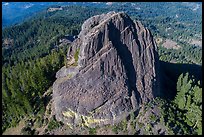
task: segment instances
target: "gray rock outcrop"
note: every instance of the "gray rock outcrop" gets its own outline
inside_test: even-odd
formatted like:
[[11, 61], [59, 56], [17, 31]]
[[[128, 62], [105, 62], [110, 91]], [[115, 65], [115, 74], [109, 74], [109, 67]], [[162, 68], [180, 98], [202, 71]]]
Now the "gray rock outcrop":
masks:
[[119, 122], [126, 117], [132, 112], [139, 110], [140, 105], [151, 100], [160, 94], [159, 87], [159, 69], [157, 47], [149, 30], [142, 25], [139, 21], [133, 21], [127, 14], [123, 13], [110, 12], [106, 14], [97, 15], [86, 20], [82, 26], [82, 29], [78, 37], [72, 44], [67, 53], [67, 65], [57, 72], [57, 79], [53, 85], [53, 96], [56, 119], [71, 126], [80, 124], [92, 127], [98, 125], [111, 124]]

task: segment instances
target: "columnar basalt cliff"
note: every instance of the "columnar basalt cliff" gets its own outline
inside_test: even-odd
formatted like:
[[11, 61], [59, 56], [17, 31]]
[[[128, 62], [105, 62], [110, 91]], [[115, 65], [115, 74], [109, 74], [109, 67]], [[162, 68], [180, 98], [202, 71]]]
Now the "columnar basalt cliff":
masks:
[[73, 42], [68, 51], [66, 65], [58, 71], [56, 75], [57, 79], [53, 85], [53, 95], [55, 112], [57, 120], [61, 121], [70, 125], [80, 125], [80, 124], [92, 127], [97, 125], [112, 124], [120, 121], [129, 115], [129, 113], [137, 111], [142, 104], [151, 100], [160, 94], [159, 87], [159, 79], [158, 75], [159, 69], [157, 48], [152, 35], [149, 30], [142, 25], [139, 21], [133, 21], [129, 16], [124, 13], [108, 12], [110, 13], [95, 16], [90, 18], [83, 23], [82, 29], [77, 39]]

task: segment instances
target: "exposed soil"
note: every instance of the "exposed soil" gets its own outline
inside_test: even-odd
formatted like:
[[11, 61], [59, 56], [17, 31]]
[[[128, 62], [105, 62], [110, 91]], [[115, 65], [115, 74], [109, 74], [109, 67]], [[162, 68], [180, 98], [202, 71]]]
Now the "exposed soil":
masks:
[[162, 45], [164, 47], [168, 49], [179, 49], [180, 47], [176, 42], [169, 39], [166, 39]]
[[202, 47], [202, 41], [201, 40], [191, 39], [190, 44], [192, 44], [196, 46]]
[[2, 134], [5, 135], [21, 135], [21, 130], [25, 125], [24, 119], [23, 121], [22, 119], [16, 127], [9, 128]]

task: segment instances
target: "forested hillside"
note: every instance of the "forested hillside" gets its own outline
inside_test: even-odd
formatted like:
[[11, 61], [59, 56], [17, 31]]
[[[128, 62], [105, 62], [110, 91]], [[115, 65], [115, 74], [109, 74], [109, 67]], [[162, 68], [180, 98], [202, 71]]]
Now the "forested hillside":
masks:
[[[59, 12], [54, 12], [50, 13], [46, 11], [43, 12], [30, 21], [25, 22], [19, 25], [4, 29], [2, 33], [2, 40], [3, 44], [2, 51], [2, 85], [3, 121], [2, 126], [3, 132], [6, 128], [17, 125], [18, 121], [25, 117], [32, 116], [43, 115], [46, 103], [43, 97], [44, 92], [51, 86], [55, 79], [55, 74], [64, 64], [64, 60], [66, 57], [67, 47], [68, 49], [69, 45], [64, 45], [63, 47], [59, 47], [59, 39], [65, 35], [69, 35], [72, 36], [77, 35], [84, 20], [93, 15], [98, 14], [102, 12], [102, 10], [78, 7], [66, 7], [63, 11]], [[8, 39], [13, 41], [9, 44], [5, 44], [5, 40], [9, 40]], [[79, 9], [78, 8], [82, 9], [78, 13], [74, 12]]]
[[[112, 10], [127, 12], [132, 18], [139, 20], [152, 31], [155, 39], [161, 39], [157, 41], [159, 57], [161, 61], [165, 61], [161, 64], [164, 68], [165, 80], [167, 85], [166, 93], [173, 93], [161, 100], [166, 103], [161, 107], [164, 111], [164, 125], [169, 128], [169, 133], [174, 134], [202, 134], [202, 82], [201, 78], [202, 54], [202, 47], [191, 43], [192, 39], [202, 41], [202, 31], [201, 27], [202, 21], [201, 17], [202, 13], [195, 14], [186, 9], [182, 7], [181, 18], [175, 18], [175, 15], [171, 17], [167, 11], [164, 15], [160, 15], [160, 11], [150, 11], [149, 6], [140, 4], [128, 6], [126, 3], [121, 6], [114, 4], [110, 6], [100, 6], [101, 8], [81, 6], [64, 6], [62, 10], [50, 12], [46, 9], [27, 21], [21, 23], [10, 27], [4, 28], [2, 31], [2, 116], [2, 133], [7, 129], [11, 127], [15, 127], [21, 119], [32, 120], [39, 125], [35, 127], [29, 125], [29, 130], [22, 131], [22, 134], [38, 134], [37, 128], [41, 128], [43, 124], [48, 125], [45, 134], [62, 125], [53, 118], [50, 120], [45, 120], [44, 116], [47, 111], [46, 108], [49, 102], [51, 95], [47, 95], [46, 91], [50, 88], [55, 80], [55, 74], [64, 65], [69, 44], [60, 42], [64, 36], [77, 36], [81, 29], [81, 25], [85, 20], [94, 15], [105, 13]], [[166, 38], [176, 42], [180, 48], [176, 49], [169, 49], [164, 46]], [[91, 133], [95, 133], [95, 129], [88, 129]], [[158, 6], [165, 6], [165, 3], [162, 3]], [[134, 9], [138, 6], [142, 10]], [[116, 131], [117, 126], [111, 128]], [[178, 5], [173, 4], [176, 10]], [[151, 129], [146, 133], [151, 134]], [[187, 68], [184, 64], [190, 64]], [[168, 11], [172, 10], [166, 7]], [[178, 13], [174, 11], [176, 15]]]

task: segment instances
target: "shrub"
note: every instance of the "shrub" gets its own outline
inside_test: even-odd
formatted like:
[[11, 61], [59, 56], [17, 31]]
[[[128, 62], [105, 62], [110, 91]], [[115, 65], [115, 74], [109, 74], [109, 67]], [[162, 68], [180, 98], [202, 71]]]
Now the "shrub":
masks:
[[55, 128], [59, 128], [61, 125], [61, 123], [55, 120], [57, 119], [53, 118], [52, 118], [49, 123], [48, 125], [48, 129], [49, 131], [55, 129]]
[[153, 113], [151, 116], [150, 114], [150, 119], [152, 122], [156, 122], [157, 118]]
[[96, 133], [96, 128], [89, 128], [89, 134], [91, 135], [95, 135]]
[[21, 129], [21, 133], [24, 135], [33, 135], [35, 132], [35, 130], [33, 130], [29, 127], [25, 127]]

